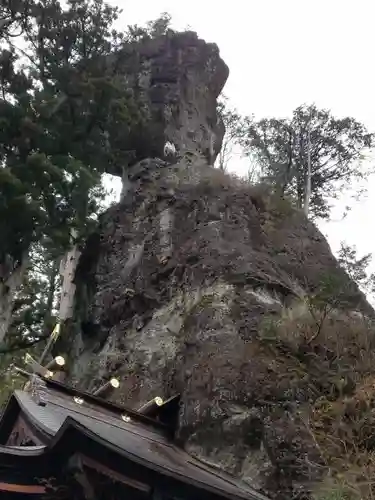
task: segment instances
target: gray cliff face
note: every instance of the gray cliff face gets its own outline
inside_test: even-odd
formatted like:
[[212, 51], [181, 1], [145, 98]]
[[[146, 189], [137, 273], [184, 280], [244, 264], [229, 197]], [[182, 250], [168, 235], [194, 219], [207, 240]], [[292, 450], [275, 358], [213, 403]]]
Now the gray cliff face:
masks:
[[[61, 340], [56, 349], [67, 353], [72, 363], [70, 380], [90, 391], [111, 374], [121, 378], [121, 390], [115, 396], [116, 400], [136, 408], [157, 395], [166, 398], [178, 393], [182, 395], [178, 438], [188, 451], [239, 476], [277, 498], [307, 498], [305, 484], [320, 479], [324, 466], [319, 450], [299, 411], [318, 397], [317, 392], [325, 393], [325, 365], [310, 361], [322, 346], [301, 338], [297, 345], [265, 338], [266, 325], [279, 321], [287, 310], [304, 309], [306, 293], [318, 290], [327, 272], [345, 282], [345, 291], [334, 306], [370, 313], [371, 309], [358, 289], [338, 266], [327, 243], [315, 226], [287, 204], [256, 188], [238, 182], [209, 166], [207, 157], [203, 154], [215, 115], [216, 98], [226, 79], [227, 71], [215, 48], [193, 37], [196, 45], [183, 49], [180, 38], [142, 49], [140, 59], [156, 61], [150, 74], [160, 66], [162, 74], [168, 47], [168, 68], [176, 70], [172, 80], [186, 81], [184, 97], [176, 97], [177, 121], [167, 120], [160, 130], [182, 150], [194, 149], [196, 154], [183, 154], [174, 165], [155, 158], [146, 158], [133, 165], [129, 172], [129, 189], [123, 200], [104, 214], [97, 232], [90, 237], [81, 257], [76, 274], [77, 293], [75, 318], [68, 333]], [[160, 85], [164, 90], [170, 101], [171, 85]], [[202, 67], [211, 67], [212, 73], [202, 73]]]

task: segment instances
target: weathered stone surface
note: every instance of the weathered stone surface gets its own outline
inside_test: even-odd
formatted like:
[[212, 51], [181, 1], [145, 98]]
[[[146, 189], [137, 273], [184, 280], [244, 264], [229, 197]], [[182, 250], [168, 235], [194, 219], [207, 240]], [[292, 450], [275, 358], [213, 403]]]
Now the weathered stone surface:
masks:
[[[219, 50], [215, 44], [209, 44], [202, 40], [192, 31], [182, 33], [173, 33], [127, 46], [123, 62], [117, 70], [124, 73], [127, 85], [132, 88], [136, 95], [146, 106], [150, 114], [146, 127], [135, 130], [128, 149], [134, 152], [129, 161], [134, 164], [145, 158], [152, 157], [163, 158], [163, 149], [166, 141], [172, 142], [176, 147], [179, 155], [190, 154], [202, 156], [212, 165], [220, 149], [225, 129], [216, 112], [216, 100], [228, 78], [229, 70], [219, 55]], [[109, 173], [121, 175], [121, 171]]]
[[327, 243], [315, 226], [287, 204], [275, 205], [255, 189], [232, 180], [203, 162], [191, 164], [182, 159], [179, 164], [170, 165], [159, 160], [144, 160], [133, 169], [129, 179], [131, 188], [122, 203], [111, 208], [103, 217], [97, 234], [90, 239], [80, 261], [76, 277], [78, 296], [87, 298], [87, 307], [76, 312], [76, 322], [84, 321], [84, 328], [59, 346], [74, 359], [71, 376], [74, 382], [90, 390], [111, 374], [121, 378], [121, 390], [116, 399], [136, 408], [156, 395], [166, 398], [178, 392], [182, 395], [179, 438], [187, 450], [236, 474], [277, 498], [290, 498], [291, 494], [304, 499], [306, 479], [315, 481], [324, 471], [319, 453], [297, 410], [316, 395], [310, 387], [316, 382], [304, 375], [298, 376], [301, 361], [280, 350], [272, 351], [260, 336], [264, 319], [278, 319], [283, 310], [306, 293], [318, 288], [325, 272], [340, 275], [349, 285], [341, 304], [367, 313], [371, 311], [363, 296], [338, 267]]
[[[325, 474], [326, 464], [309, 422], [310, 415], [317, 415], [317, 424], [324, 426], [324, 414], [320, 422], [321, 408], [326, 400], [348, 394], [356, 384], [348, 374], [348, 368], [360, 360], [364, 373], [368, 373], [375, 360], [362, 352], [375, 350], [374, 337], [362, 330], [361, 336], [339, 316], [344, 309], [370, 315], [374, 313], [358, 289], [338, 266], [326, 241], [313, 224], [286, 202], [271, 195], [260, 186], [252, 187], [235, 180], [209, 166], [213, 154], [208, 152], [214, 134], [219, 145], [222, 132], [216, 116], [216, 99], [227, 77], [227, 68], [219, 58], [217, 48], [198, 39], [195, 34], [188, 33], [148, 42], [138, 48], [129, 66], [136, 73], [128, 77], [144, 88], [144, 97], [149, 103], [156, 135], [145, 138], [139, 137], [134, 147], [138, 161], [131, 166], [121, 202], [108, 210], [101, 219], [98, 231], [89, 238], [78, 265], [75, 280], [77, 287], [75, 315], [57, 344], [56, 352], [66, 352], [71, 363], [70, 381], [90, 391], [111, 375], [121, 378], [121, 387], [115, 399], [136, 408], [157, 395], [165, 398], [181, 393], [178, 439], [192, 454], [239, 476], [275, 498], [310, 498], [310, 488]], [[306, 295], [319, 291], [327, 274], [345, 285], [333, 304], [337, 313], [328, 318], [329, 325], [317, 340], [305, 333]], [[175, 165], [160, 160], [165, 139], [177, 145], [180, 155]], [[287, 322], [288, 314], [293, 314], [297, 320]]]

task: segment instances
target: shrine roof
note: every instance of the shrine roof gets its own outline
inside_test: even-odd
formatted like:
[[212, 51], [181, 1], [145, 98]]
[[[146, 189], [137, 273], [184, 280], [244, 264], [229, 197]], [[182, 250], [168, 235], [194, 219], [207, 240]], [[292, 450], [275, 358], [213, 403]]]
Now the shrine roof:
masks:
[[9, 432], [11, 421], [11, 416], [22, 415], [35, 432], [43, 436], [44, 447], [33, 447], [23, 450], [18, 447], [0, 447], [0, 461], [10, 455], [21, 456], [24, 461], [29, 454], [30, 459], [48, 453], [68, 442], [70, 447], [78, 446], [78, 439], [71, 439], [69, 432], [73, 430], [78, 434], [100, 445], [133, 463], [139, 464], [150, 470], [183, 483], [188, 483], [199, 489], [208, 491], [219, 498], [267, 500], [262, 495], [241, 481], [195, 459], [175, 444], [165, 431], [163, 425], [135, 412], [116, 405], [96, 403], [92, 396], [67, 388], [61, 384], [48, 384], [43, 399], [45, 406], [38, 405], [29, 392], [15, 391], [0, 422], [0, 442], [4, 444], [4, 438], [1, 434]]

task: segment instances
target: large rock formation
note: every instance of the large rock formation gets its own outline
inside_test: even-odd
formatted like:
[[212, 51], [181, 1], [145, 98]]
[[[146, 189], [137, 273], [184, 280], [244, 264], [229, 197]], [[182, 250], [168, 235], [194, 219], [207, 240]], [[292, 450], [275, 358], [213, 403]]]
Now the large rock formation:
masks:
[[[212, 165], [220, 149], [225, 127], [216, 112], [216, 101], [225, 83], [229, 73], [228, 68], [220, 57], [216, 44], [209, 44], [198, 38], [195, 32], [174, 33], [169, 31], [166, 35], [127, 45], [124, 50], [123, 57], [117, 58], [118, 71], [123, 74], [127, 86], [133, 90], [135, 97], [143, 106], [146, 112], [146, 117], [142, 126], [134, 129], [127, 146], [130, 152], [129, 164], [133, 165], [145, 158], [163, 157], [164, 144], [168, 141], [174, 144], [179, 155], [189, 154], [195, 157], [199, 155], [206, 159]], [[121, 171], [110, 171], [110, 173], [121, 175]]]
[[[204, 152], [217, 119], [214, 104], [228, 74], [216, 48], [188, 33], [150, 45], [147, 54], [159, 55], [161, 63], [152, 65], [157, 74], [163, 74], [164, 48], [168, 48], [167, 67], [173, 71], [173, 86], [177, 80], [175, 121], [165, 120], [161, 135], [177, 144], [182, 156], [173, 164], [151, 157], [139, 161], [129, 170], [129, 190], [121, 203], [109, 209], [101, 219], [97, 232], [90, 237], [79, 263], [76, 275], [77, 292], [75, 317], [68, 334], [61, 339], [57, 350], [67, 352], [72, 363], [70, 376], [72, 381], [87, 389], [93, 388], [110, 375], [121, 377], [121, 390], [116, 399], [136, 408], [157, 395], [166, 398], [176, 393], [182, 396], [179, 424], [179, 439], [190, 452], [235, 474], [277, 498], [307, 498], [308, 485], [324, 476], [326, 463], [309, 422], [309, 416], [319, 398], [328, 397], [340, 373], [335, 369], [338, 357], [337, 330], [349, 342], [345, 360], [353, 363], [355, 349], [364, 347], [348, 335], [348, 321], [359, 321], [362, 314], [373, 314], [362, 294], [337, 264], [324, 237], [302, 214], [260, 187], [252, 187], [231, 178], [209, 166]], [[328, 275], [341, 284], [324, 325], [312, 314], [307, 296], [321, 291]], [[350, 380], [340, 385], [340, 390], [352, 390], [355, 384]], [[152, 96], [159, 83], [147, 86]], [[167, 83], [162, 88], [170, 96]], [[345, 317], [343, 309], [351, 310]]]

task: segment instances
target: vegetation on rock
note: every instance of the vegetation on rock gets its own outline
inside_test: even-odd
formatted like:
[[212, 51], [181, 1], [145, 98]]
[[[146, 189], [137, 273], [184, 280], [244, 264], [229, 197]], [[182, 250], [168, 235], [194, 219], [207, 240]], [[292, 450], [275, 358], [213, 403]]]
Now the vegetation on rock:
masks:
[[[303, 301], [285, 309], [279, 320], [265, 321], [259, 333], [263, 362], [278, 369], [280, 404], [284, 400], [288, 408], [308, 431], [318, 451], [319, 461], [311, 466], [322, 471], [321, 478], [326, 477], [323, 485], [312, 484], [312, 489], [321, 498], [327, 498], [336, 490], [345, 491], [349, 498], [371, 498], [375, 471], [374, 453], [372, 433], [373, 423], [372, 409], [375, 389], [374, 354], [375, 338], [373, 321], [331, 308], [327, 311], [322, 302], [319, 308]], [[293, 456], [296, 470], [305, 467], [303, 453]], [[262, 389], [267, 392], [268, 382], [265, 378]], [[307, 474], [306, 479], [312, 479]]]

